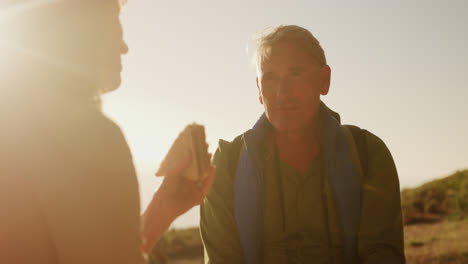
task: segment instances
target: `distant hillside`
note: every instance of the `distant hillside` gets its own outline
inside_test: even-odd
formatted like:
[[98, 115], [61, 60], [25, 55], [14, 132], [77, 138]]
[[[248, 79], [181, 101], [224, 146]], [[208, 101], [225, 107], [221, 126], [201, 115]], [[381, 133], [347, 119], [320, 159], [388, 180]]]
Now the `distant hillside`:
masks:
[[468, 217], [468, 170], [463, 171], [458, 171], [447, 177], [439, 179], [426, 183], [419, 187], [411, 189], [404, 189], [401, 193], [403, 216], [405, 224], [411, 224], [427, 222], [435, 222], [445, 217], [451, 219]]
[[[164, 235], [153, 249], [151, 254], [149, 257], [149, 263], [159, 264], [182, 263], [203, 263], [203, 246], [199, 232], [199, 227], [192, 227], [194, 228], [180, 229], [172, 229], [165, 233]], [[190, 262], [182, 261], [184, 260], [196, 260]]]
[[[468, 170], [456, 172], [445, 178], [434, 180], [416, 188], [402, 190], [401, 194], [403, 215], [405, 226], [405, 238], [407, 250], [408, 264], [431, 263], [468, 263], [468, 251], [454, 250], [457, 246], [466, 247], [468, 240], [468, 232], [464, 229], [468, 228]], [[185, 263], [196, 264], [203, 263], [203, 247], [198, 227], [184, 229], [170, 229], [157, 244], [150, 256], [150, 264], [162, 264]], [[431, 223], [433, 222], [441, 222], [435, 225], [414, 225], [421, 223]], [[459, 220], [463, 218], [467, 221], [457, 221], [451, 222], [451, 220]], [[428, 238], [421, 236], [431, 234]], [[458, 238], [452, 234], [459, 234]], [[460, 238], [464, 243], [460, 243]]]

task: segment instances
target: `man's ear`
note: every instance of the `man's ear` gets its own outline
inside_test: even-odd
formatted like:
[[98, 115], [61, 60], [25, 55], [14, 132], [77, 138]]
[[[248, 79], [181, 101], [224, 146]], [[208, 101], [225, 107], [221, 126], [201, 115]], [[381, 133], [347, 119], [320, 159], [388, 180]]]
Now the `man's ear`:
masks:
[[259, 98], [260, 103], [263, 104], [263, 98], [262, 98], [260, 85], [258, 77], [256, 77], [256, 82], [258, 90]]
[[331, 74], [331, 69], [328, 65], [324, 65], [320, 70], [321, 82], [320, 94], [323, 95], [327, 95], [329, 91], [330, 86]]

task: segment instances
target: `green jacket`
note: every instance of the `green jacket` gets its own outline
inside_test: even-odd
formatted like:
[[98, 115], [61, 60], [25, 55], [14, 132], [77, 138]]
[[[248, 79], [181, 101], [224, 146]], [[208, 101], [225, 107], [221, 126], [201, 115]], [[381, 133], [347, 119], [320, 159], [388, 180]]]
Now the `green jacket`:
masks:
[[[383, 141], [368, 131], [362, 130], [367, 148], [367, 164], [366, 173], [361, 180], [361, 221], [358, 239], [358, 253], [362, 263], [404, 263], [403, 233], [398, 178], [395, 166], [390, 153]], [[201, 220], [200, 225], [202, 237], [205, 247], [205, 258], [207, 263], [243, 263], [243, 255], [233, 211], [233, 182], [242, 141], [241, 135], [231, 142], [220, 141], [218, 149], [215, 154], [213, 162], [217, 167], [217, 173], [214, 185], [206, 200], [201, 207]], [[327, 239], [322, 242], [331, 250], [320, 250], [314, 253], [313, 260], [325, 259], [325, 263], [340, 263], [340, 251], [335, 249], [341, 247], [340, 233], [334, 199], [327, 181], [310, 192], [319, 191], [324, 193], [325, 197], [321, 203], [327, 204], [329, 210], [325, 213], [315, 211], [310, 213], [319, 219], [327, 219]], [[272, 222], [277, 221], [271, 214], [263, 221]], [[274, 172], [270, 170], [264, 177], [273, 177]], [[273, 184], [266, 184], [265, 189], [272, 188]], [[269, 239], [269, 234], [264, 234], [264, 239]], [[265, 250], [263, 255], [268, 255], [269, 251]], [[326, 168], [325, 164], [320, 165]]]

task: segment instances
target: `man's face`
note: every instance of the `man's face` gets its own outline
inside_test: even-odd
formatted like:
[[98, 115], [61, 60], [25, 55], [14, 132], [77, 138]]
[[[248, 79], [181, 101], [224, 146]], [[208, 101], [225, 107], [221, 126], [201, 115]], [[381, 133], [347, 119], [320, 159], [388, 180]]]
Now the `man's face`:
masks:
[[321, 67], [315, 62], [311, 56], [300, 47], [291, 42], [284, 41], [276, 44], [272, 47], [270, 56], [259, 65], [257, 81], [260, 103], [264, 105], [266, 115], [270, 122], [276, 130], [284, 132], [295, 131], [305, 128], [309, 124], [318, 117], [318, 113], [320, 101], [320, 95], [327, 95], [330, 82], [330, 68], [326, 65]]
[[7, 47], [15, 52], [10, 63], [14, 63], [13, 59], [20, 59], [17, 65], [23, 65], [20, 69], [32, 71], [40, 81], [56, 82], [60, 85], [73, 85], [88, 86], [88, 88], [97, 88], [102, 91], [110, 91], [119, 87], [121, 80], [120, 75], [122, 67], [121, 62], [121, 55], [126, 53], [128, 49], [123, 39], [122, 29], [119, 18], [120, 12], [120, 5], [118, 0], [69, 0], [65, 1], [49, 1], [37, 8], [27, 8], [17, 16], [10, 16], [7, 25], [2, 25], [2, 34], [6, 29], [8, 34]]
[[86, 5], [78, 6], [76, 12], [72, 13], [66, 22], [65, 33], [61, 34], [61, 38], [65, 41], [58, 46], [64, 50], [63, 52], [65, 60], [72, 64], [90, 85], [97, 86], [103, 93], [117, 89], [120, 85], [121, 81], [120, 75], [122, 70], [121, 55], [127, 53], [128, 48], [123, 39], [123, 33], [119, 18], [120, 12], [119, 0], [93, 1], [87, 0]]
[[95, 63], [96, 79], [98, 87], [104, 92], [115, 90], [120, 86], [121, 80], [122, 63], [121, 62], [121, 55], [128, 53], [128, 48], [123, 39], [123, 32], [119, 17], [120, 9], [118, 1], [107, 1], [114, 3], [106, 6], [110, 8], [103, 10], [102, 18], [99, 16], [96, 31], [97, 41], [93, 41], [95, 46], [91, 48], [90, 53], [95, 57], [91, 61]]

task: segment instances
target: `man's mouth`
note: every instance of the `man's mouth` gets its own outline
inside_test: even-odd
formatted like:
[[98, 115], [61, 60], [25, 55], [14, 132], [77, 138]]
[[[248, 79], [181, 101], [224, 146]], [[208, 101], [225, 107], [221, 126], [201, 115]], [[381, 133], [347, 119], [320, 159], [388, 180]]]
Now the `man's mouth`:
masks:
[[283, 106], [278, 106], [274, 107], [275, 110], [280, 111], [291, 111], [298, 110], [299, 108], [298, 106], [294, 105], [281, 105]]

